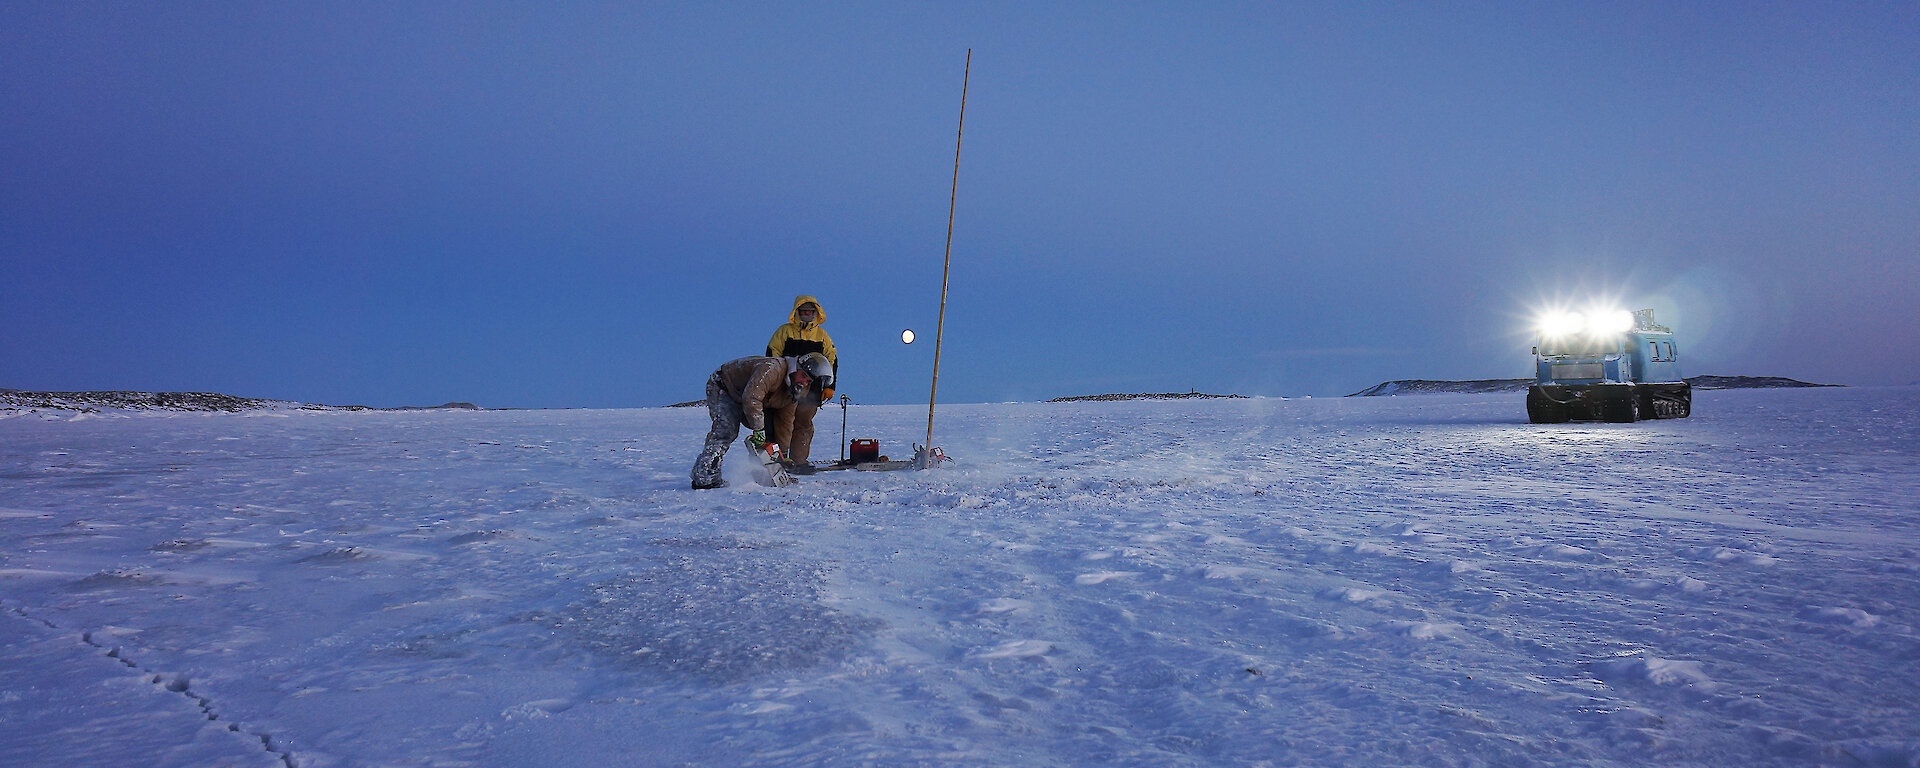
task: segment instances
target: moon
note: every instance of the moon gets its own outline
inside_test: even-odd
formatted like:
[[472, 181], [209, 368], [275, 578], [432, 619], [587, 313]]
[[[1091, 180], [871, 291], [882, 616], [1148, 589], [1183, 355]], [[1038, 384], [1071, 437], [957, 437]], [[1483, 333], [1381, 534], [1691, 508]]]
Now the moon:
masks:
[[914, 332], [910, 329], [907, 329], [902, 332], [901, 337], [902, 343], [910, 344], [914, 342], [915, 338]]

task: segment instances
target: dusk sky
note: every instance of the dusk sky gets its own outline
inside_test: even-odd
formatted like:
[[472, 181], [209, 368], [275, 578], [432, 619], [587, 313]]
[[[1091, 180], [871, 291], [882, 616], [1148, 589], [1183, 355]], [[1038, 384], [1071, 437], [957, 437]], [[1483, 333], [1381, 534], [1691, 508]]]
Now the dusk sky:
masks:
[[90, 3], [0, 1], [0, 388], [209, 392], [332, 404], [627, 408], [695, 400], [720, 362], [760, 352], [798, 294], [819, 296], [842, 357], [840, 390], [862, 404], [927, 401], [965, 60], [972, 49], [940, 386], [941, 402], [995, 402], [1117, 391], [1340, 396], [1386, 380], [1527, 377], [1532, 315], [1553, 302], [1653, 308], [1679, 335], [1686, 374], [1771, 375], [1858, 386], [1920, 383], [1920, 2], [1244, 3]]

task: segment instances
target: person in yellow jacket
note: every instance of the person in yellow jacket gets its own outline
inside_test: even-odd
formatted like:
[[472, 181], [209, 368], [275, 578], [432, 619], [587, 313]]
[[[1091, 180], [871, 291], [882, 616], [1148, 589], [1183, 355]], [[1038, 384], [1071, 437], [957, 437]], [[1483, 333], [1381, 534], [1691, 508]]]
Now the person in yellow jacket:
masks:
[[[837, 353], [830, 336], [821, 326], [825, 319], [824, 310], [813, 296], [801, 295], [795, 297], [788, 322], [777, 328], [767, 345], [766, 355], [772, 357], [799, 357], [811, 352], [818, 352], [826, 356], [837, 376]], [[767, 420], [773, 441], [785, 447], [789, 462], [795, 464], [806, 463], [810, 454], [810, 445], [814, 432], [814, 418], [820, 405], [833, 399], [833, 389], [826, 388], [818, 402], [803, 400], [778, 410]]]

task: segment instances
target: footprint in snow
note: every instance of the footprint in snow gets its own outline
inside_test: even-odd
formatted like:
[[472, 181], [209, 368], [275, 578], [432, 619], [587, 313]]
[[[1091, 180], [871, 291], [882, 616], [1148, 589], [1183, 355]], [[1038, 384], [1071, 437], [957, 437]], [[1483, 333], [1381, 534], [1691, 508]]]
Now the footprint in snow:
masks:
[[1466, 574], [1483, 573], [1487, 570], [1485, 565], [1477, 562], [1461, 560], [1444, 560], [1434, 562], [1428, 567], [1436, 573], [1448, 576], [1457, 576]]
[[1409, 621], [1389, 621], [1384, 626], [1392, 633], [1419, 640], [1431, 640], [1448, 638], [1462, 629], [1460, 625], [1448, 623]]
[[1670, 581], [1666, 581], [1653, 578], [1632, 578], [1622, 579], [1618, 583], [1628, 591], [1646, 594], [1655, 593], [1671, 588], [1676, 588], [1686, 592], [1696, 593], [1705, 591], [1708, 587], [1705, 582], [1688, 577], [1681, 577]]
[[1710, 551], [1709, 556], [1714, 562], [1747, 564], [1757, 566], [1772, 566], [1778, 562], [1778, 558], [1769, 555], [1722, 547]]
[[521, 538], [518, 534], [510, 530], [498, 529], [491, 529], [467, 533], [454, 536], [448, 541], [453, 545], [458, 546], [494, 540]]
[[520, 719], [543, 719], [572, 708], [574, 705], [572, 701], [564, 699], [547, 699], [527, 702], [511, 707], [502, 712], [502, 717], [509, 720]]
[[1032, 604], [1027, 601], [1014, 598], [995, 598], [981, 602], [976, 608], [976, 615], [996, 615], [1023, 612], [1031, 609]]
[[792, 710], [796, 707], [790, 704], [772, 701], [753, 701], [733, 704], [728, 709], [732, 714], [751, 715], [773, 714]]
[[1593, 669], [1597, 677], [1612, 683], [1647, 684], [1664, 687], [1682, 687], [1703, 689], [1711, 689], [1717, 686], [1705, 673], [1699, 661], [1672, 660], [1648, 656], [1644, 657], [1622, 659], [1594, 663]]
[[1823, 624], [1846, 625], [1862, 629], [1871, 628], [1879, 623], [1880, 617], [1859, 609], [1851, 608], [1809, 606], [1798, 614], [1802, 620]]
[[158, 552], [189, 552], [198, 551], [212, 546], [210, 542], [200, 539], [186, 539], [175, 539], [155, 544], [149, 547], [149, 551]]
[[1193, 573], [1205, 579], [1238, 579], [1247, 577], [1253, 573], [1253, 569], [1247, 567], [1223, 565], [1207, 565], [1194, 569]]
[[627, 524], [631, 521], [612, 515], [596, 515], [583, 518], [575, 523], [576, 527], [587, 528], [613, 527]]
[[73, 583], [73, 588], [81, 590], [98, 590], [134, 587], [150, 587], [167, 585], [167, 580], [161, 576], [137, 570], [114, 569], [95, 573]]
[[1373, 590], [1349, 587], [1333, 588], [1319, 593], [1322, 599], [1352, 603], [1367, 603], [1383, 596], [1386, 592], [1379, 590]]
[[974, 658], [990, 659], [1007, 658], [1031, 658], [1045, 655], [1054, 649], [1053, 643], [1034, 639], [1025, 639], [1005, 642], [993, 646], [977, 649], [968, 655]]
[[1643, 579], [1630, 579], [1622, 581], [1621, 585], [1629, 591], [1641, 593], [1651, 593], [1663, 589], [1666, 585], [1660, 581], [1641, 578]]
[[1565, 561], [1592, 562], [1604, 562], [1612, 559], [1601, 553], [1578, 547], [1561, 543], [1544, 543], [1534, 546], [1525, 548], [1524, 551], [1540, 558]]
[[1347, 545], [1335, 545], [1329, 546], [1324, 550], [1329, 554], [1335, 555], [1348, 554], [1359, 556], [1383, 556], [1393, 554], [1392, 548], [1370, 542], [1362, 542], [1357, 544]]
[[[1444, 541], [1448, 538], [1446, 535], [1428, 530], [1425, 525], [1400, 526], [1400, 530], [1391, 532], [1392, 535], [1402, 539], [1422, 543], [1438, 543]], [[1388, 531], [1395, 526], [1387, 526]]]
[[374, 555], [356, 547], [338, 547], [325, 552], [299, 559], [297, 562], [327, 565], [332, 564], [341, 564], [374, 559]]

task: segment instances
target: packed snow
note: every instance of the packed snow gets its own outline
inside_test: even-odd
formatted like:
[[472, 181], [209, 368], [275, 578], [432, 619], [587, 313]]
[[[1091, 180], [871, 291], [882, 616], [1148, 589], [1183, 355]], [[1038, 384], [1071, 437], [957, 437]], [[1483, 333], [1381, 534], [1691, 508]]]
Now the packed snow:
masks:
[[[818, 473], [782, 490], [752, 484], [739, 448], [728, 457], [729, 489], [691, 492], [687, 474], [708, 424], [704, 410], [212, 413], [0, 411], [0, 742], [7, 766], [607, 766], [1920, 765], [1920, 388], [1701, 391], [1691, 419], [1623, 424], [1529, 425], [1514, 393], [1383, 398], [1199, 400], [941, 406], [934, 441], [957, 460], [932, 471]], [[902, 459], [925, 434], [924, 406], [853, 406], [847, 433]], [[835, 455], [842, 411], [822, 410], [815, 455]]]

